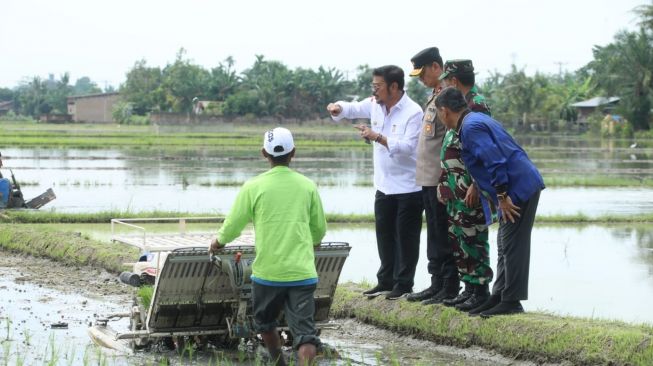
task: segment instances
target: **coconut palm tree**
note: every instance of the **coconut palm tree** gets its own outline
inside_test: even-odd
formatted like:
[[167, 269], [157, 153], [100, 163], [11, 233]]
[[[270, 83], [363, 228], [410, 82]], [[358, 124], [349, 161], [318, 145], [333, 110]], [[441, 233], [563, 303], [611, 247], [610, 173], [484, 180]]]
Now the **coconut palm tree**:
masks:
[[648, 130], [650, 121], [653, 92], [653, 33], [642, 29], [638, 32], [629, 32], [623, 31], [617, 34], [614, 42], [606, 46], [596, 46], [593, 51], [595, 59], [586, 67], [594, 73], [593, 78], [599, 88], [605, 91], [607, 95], [616, 95], [621, 96], [620, 109], [636, 130]]

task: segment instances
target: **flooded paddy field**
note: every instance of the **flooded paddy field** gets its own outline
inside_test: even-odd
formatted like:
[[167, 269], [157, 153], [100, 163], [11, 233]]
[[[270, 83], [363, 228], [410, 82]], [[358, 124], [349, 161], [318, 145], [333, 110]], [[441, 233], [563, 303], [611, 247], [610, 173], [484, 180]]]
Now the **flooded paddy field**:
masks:
[[[58, 198], [45, 207], [60, 212], [138, 211], [161, 210], [170, 211], [227, 213], [241, 184], [246, 180], [266, 170], [268, 166], [257, 149], [250, 150], [236, 149], [197, 150], [125, 149], [98, 150], [48, 148], [5, 148], [3, 152], [6, 166], [12, 168], [23, 188], [26, 197], [36, 196], [47, 188], [53, 188]], [[596, 146], [581, 140], [555, 140], [539, 138], [524, 138], [527, 150], [547, 181], [554, 182], [542, 194], [538, 211], [542, 215], [571, 215], [580, 213], [590, 217], [608, 214], [634, 215], [653, 212], [653, 148], [641, 143], [635, 148], [630, 148], [625, 141]], [[318, 183], [326, 211], [330, 213], [351, 214], [370, 214], [373, 209], [372, 165], [371, 150], [362, 148], [345, 150], [321, 149], [299, 149], [292, 166]]]

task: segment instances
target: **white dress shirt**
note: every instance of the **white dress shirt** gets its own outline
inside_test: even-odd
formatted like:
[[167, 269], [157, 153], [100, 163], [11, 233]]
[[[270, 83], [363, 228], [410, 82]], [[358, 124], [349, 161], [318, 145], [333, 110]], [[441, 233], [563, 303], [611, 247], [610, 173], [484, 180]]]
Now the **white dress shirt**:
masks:
[[417, 148], [418, 138], [420, 133], [423, 114], [422, 108], [404, 93], [402, 97], [388, 112], [385, 106], [379, 104], [371, 97], [359, 102], [347, 102], [339, 101], [335, 103], [343, 109], [340, 115], [331, 117], [336, 121], [346, 118], [351, 119], [367, 118], [371, 120], [371, 126], [372, 130], [383, 135], [387, 140], [387, 148], [379, 143], [373, 143], [374, 185], [376, 189], [387, 195], [409, 193], [421, 190], [421, 186], [417, 186], [415, 181]]

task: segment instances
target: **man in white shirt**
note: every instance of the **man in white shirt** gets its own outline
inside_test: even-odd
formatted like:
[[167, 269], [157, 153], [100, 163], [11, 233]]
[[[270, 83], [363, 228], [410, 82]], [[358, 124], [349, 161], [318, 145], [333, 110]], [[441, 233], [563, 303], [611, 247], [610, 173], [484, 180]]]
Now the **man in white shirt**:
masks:
[[392, 65], [374, 68], [372, 82], [373, 96], [362, 101], [352, 103], [339, 101], [326, 106], [333, 119], [337, 121], [343, 118], [354, 119], [366, 118], [371, 120], [371, 128], [364, 125], [356, 126], [363, 138], [373, 143], [374, 185], [376, 189], [375, 210], [377, 245], [381, 264], [377, 274], [378, 285], [363, 293], [368, 296], [376, 296], [386, 293], [386, 299], [397, 299], [412, 292], [416, 266], [418, 259], [423, 206], [420, 186], [416, 185], [416, 151], [423, 115], [422, 108], [408, 97], [404, 90], [404, 74], [402, 68]]

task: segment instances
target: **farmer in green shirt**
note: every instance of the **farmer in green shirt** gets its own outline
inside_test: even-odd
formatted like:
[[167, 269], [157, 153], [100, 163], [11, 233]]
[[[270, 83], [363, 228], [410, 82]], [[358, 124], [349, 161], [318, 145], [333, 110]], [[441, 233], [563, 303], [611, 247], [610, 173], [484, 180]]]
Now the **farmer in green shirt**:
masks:
[[294, 340], [293, 348], [298, 351], [300, 365], [310, 364], [316, 355], [316, 348], [320, 343], [315, 326], [314, 317], [315, 307], [314, 298], [318, 277], [315, 265], [314, 247], [319, 245], [326, 232], [326, 221], [321, 201], [314, 182], [289, 168], [289, 164], [295, 153], [293, 138], [289, 130], [278, 127], [265, 133], [262, 154], [271, 163], [271, 169], [245, 183], [239, 193], [228, 216], [225, 220], [210, 248], [211, 253], [216, 251], [239, 236], [244, 227], [250, 222], [254, 223], [256, 256], [252, 266], [252, 302], [256, 330], [260, 333], [273, 360], [279, 365], [286, 365], [281, 349], [281, 342], [277, 329], [277, 318], [283, 309]]

